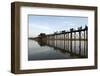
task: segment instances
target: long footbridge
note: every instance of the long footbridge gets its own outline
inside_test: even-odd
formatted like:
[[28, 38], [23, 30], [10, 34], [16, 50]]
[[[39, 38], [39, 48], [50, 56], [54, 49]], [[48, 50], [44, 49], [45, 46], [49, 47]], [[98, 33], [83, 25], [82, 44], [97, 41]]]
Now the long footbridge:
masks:
[[55, 32], [52, 34], [48, 34], [46, 35], [45, 33], [41, 33], [38, 37], [38, 39], [43, 40], [87, 40], [88, 36], [88, 28], [86, 25], [85, 28], [80, 27], [76, 30], [72, 29], [74, 28], [69, 29], [71, 30], [66, 32], [67, 31], [63, 30], [65, 31]]
[[88, 57], [88, 28], [86, 25], [84, 28], [80, 27], [76, 30], [72, 28], [68, 31], [63, 30], [65, 31], [55, 32], [52, 34], [48, 34], [46, 35], [45, 33], [41, 33], [36, 39], [35, 37], [35, 40], [42, 44], [44, 44], [48, 46], [55, 48], [53, 49], [58, 49], [62, 51], [60, 52], [67, 52], [71, 54], [72, 55], [74, 55], [82, 57]]

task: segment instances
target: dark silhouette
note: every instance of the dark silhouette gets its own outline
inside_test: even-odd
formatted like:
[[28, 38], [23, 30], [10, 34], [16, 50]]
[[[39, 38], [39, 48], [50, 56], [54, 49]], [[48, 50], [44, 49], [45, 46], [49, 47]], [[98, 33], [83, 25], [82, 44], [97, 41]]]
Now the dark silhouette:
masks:
[[[82, 50], [80, 49], [82, 49], [81, 45], [81, 41], [84, 41], [89, 42], [87, 41], [88, 39], [88, 28], [86, 25], [85, 28], [82, 28], [82, 25], [80, 28], [79, 26], [77, 30], [76, 30], [73, 28], [70, 29], [70, 31], [65, 31], [65, 30], [58, 32], [59, 31], [52, 33], [54, 34], [49, 34], [41, 33], [37, 36], [39, 37], [33, 38], [33, 40], [36, 40], [40, 46], [47, 46], [55, 48], [53, 49], [58, 49], [63, 53], [69, 52], [71, 55], [75, 55], [81, 57], [88, 57], [88, 52], [87, 47], [88, 49], [88, 43], [84, 43], [84, 53], [82, 56]], [[80, 52], [76, 53], [77, 52], [73, 53], [73, 46], [71, 45], [73, 45], [72, 41], [74, 41], [74, 49], [76, 50], [77, 45], [76, 47], [76, 41], [79, 41], [79, 45], [78, 48], [79, 46], [79, 51]], [[57, 47], [57, 40], [64, 40], [64, 44], [63, 42], [64, 47], [62, 48], [61, 49], [58, 45]], [[67, 46], [65, 45], [66, 43], [65, 44], [66, 39], [68, 41]], [[52, 43], [49, 42], [53, 41], [52, 42]], [[82, 34], [83, 31], [83, 36]], [[65, 48], [68, 47], [67, 49]], [[32, 39], [31, 37], [30, 39]]]

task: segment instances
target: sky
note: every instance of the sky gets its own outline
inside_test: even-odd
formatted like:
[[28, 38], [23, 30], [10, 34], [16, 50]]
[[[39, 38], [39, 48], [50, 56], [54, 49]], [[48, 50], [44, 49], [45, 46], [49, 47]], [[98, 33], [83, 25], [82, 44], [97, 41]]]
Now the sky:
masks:
[[36, 37], [41, 33], [51, 34], [57, 31], [61, 31], [64, 30], [69, 31], [71, 27], [72, 28], [76, 29], [81, 26], [84, 28], [86, 24], [88, 27], [88, 17], [84, 17], [72, 16], [50, 16], [36, 15], [29, 15], [28, 18], [29, 33], [29, 37]]

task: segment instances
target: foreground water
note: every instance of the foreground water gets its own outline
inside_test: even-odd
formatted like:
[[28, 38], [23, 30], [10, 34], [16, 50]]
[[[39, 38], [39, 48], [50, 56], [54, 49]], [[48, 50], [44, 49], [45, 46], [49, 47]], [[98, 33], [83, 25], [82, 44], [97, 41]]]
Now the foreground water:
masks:
[[78, 41], [71, 41], [65, 40], [67, 41], [61, 40], [51, 40], [44, 42], [40, 42], [32, 40], [29, 40], [28, 49], [28, 60], [45, 60], [60, 59], [68, 59], [83, 58], [87, 58], [88, 56], [87, 57], [88, 53], [88, 51], [87, 47], [88, 49], [87, 45], [87, 41], [81, 41], [81, 42], [77, 40]]

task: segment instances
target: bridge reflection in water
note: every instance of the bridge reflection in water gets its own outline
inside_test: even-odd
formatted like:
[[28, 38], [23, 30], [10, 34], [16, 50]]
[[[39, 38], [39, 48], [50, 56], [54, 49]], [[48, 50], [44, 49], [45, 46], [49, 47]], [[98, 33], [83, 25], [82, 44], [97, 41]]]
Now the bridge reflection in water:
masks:
[[74, 41], [68, 40], [48, 40], [46, 41], [38, 41], [38, 44], [41, 46], [48, 46], [54, 48], [54, 52], [55, 51], [59, 50], [61, 53], [70, 53], [71, 56], [77, 56], [79, 58], [86, 58], [88, 55], [87, 51], [88, 53], [87, 49], [88, 51], [87, 47], [88, 49], [87, 42], [88, 41], [80, 40], [82, 41], [76, 40], [72, 40]]
[[[63, 59], [78, 58], [87, 58], [88, 56], [88, 30], [87, 25], [86, 27], [82, 29], [82, 27], [78, 28], [78, 30], [70, 29], [70, 31], [68, 32], [63, 31], [59, 33], [57, 33], [46, 35], [39, 35], [39, 37], [32, 39], [31, 37], [30, 39], [37, 42], [38, 44], [39, 46], [40, 44], [40, 51], [42, 51], [43, 48], [41, 47], [47, 48], [45, 47], [50, 47], [47, 49], [53, 48], [52, 50], [54, 51], [51, 51], [53, 55], [52, 54], [50, 58], [50, 49], [49, 52], [48, 56], [46, 55], [45, 58], [42, 58], [42, 56], [46, 54], [41, 55], [41, 57], [40, 55], [39, 57], [40, 53], [38, 54], [38, 58], [36, 55], [37, 58], [34, 57], [31, 53], [31, 52], [29, 53], [33, 56], [29, 56], [29, 60], [40, 60], [55, 59]], [[62, 56], [56, 57], [59, 56], [55, 54], [58, 54], [54, 52], [58, 52], [58, 51], [64, 55]], [[69, 55], [69, 57], [67, 56], [65, 55]], [[39, 50], [35, 50], [38, 51], [39, 51]], [[31, 49], [30, 51], [32, 51]], [[34, 49], [33, 51], [35, 51]], [[33, 45], [34, 47], [34, 44]]]

